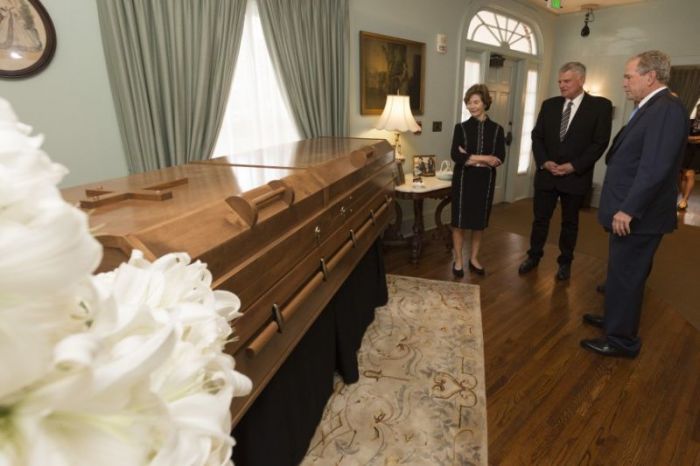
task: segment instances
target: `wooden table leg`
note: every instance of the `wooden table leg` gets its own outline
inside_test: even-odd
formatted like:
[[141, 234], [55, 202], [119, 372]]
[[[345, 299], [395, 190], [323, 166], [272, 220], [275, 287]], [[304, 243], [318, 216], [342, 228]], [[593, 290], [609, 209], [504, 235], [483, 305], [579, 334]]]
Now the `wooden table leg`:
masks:
[[441, 217], [443, 209], [451, 202], [451, 197], [446, 197], [439, 203], [435, 211], [435, 218], [436, 232], [438, 236], [442, 236], [446, 246], [448, 249], [452, 249], [452, 240], [451, 231], [449, 226], [442, 223]]
[[422, 239], [424, 231], [423, 214], [423, 199], [414, 199], [414, 213], [413, 236], [411, 240], [411, 263], [417, 263], [420, 257], [422, 250]]
[[395, 214], [395, 219], [393, 223], [389, 224], [384, 233], [383, 239], [383, 243], [387, 245], [391, 245], [406, 244], [406, 240], [401, 233], [402, 217], [402, 210], [398, 201], [399, 200], [394, 200]]

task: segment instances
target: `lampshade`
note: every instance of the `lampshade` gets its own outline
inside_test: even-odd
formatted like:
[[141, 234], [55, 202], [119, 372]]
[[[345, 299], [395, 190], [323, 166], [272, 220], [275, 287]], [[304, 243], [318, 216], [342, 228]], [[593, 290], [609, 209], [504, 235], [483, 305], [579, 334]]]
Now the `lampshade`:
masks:
[[410, 131], [415, 132], [421, 129], [415, 120], [411, 112], [409, 96], [399, 95], [388, 95], [384, 110], [375, 127], [376, 129], [401, 132]]

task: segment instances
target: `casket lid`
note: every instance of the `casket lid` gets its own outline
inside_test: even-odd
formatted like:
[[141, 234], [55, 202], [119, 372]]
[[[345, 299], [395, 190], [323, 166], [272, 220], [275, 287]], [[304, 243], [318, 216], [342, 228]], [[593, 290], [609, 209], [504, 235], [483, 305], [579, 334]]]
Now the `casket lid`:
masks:
[[[145, 230], [183, 216], [224, 203], [227, 198], [257, 191], [276, 180], [282, 180], [295, 189], [295, 203], [325, 188], [327, 184], [344, 177], [357, 168], [350, 161], [350, 154], [365, 149], [385, 153], [392, 149], [384, 139], [340, 138], [323, 137], [264, 148], [236, 155], [157, 170], [65, 189], [61, 192], [66, 201], [81, 205], [90, 215], [91, 226], [97, 228], [96, 234], [123, 236]], [[146, 200], [142, 198], [149, 195], [156, 199], [159, 195], [164, 198], [160, 200]], [[112, 202], [105, 202], [118, 196], [125, 198]]]

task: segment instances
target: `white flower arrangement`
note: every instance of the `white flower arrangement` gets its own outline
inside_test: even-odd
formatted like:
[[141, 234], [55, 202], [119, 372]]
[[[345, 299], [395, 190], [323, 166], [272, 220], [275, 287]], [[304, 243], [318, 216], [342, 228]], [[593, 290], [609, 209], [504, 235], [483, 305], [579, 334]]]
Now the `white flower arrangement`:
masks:
[[185, 254], [169, 254], [149, 263], [138, 250], [113, 272], [92, 276], [101, 259], [102, 248], [90, 233], [86, 214], [62, 200], [57, 185], [67, 171], [40, 150], [42, 137], [30, 136], [31, 129], [18, 121], [8, 102], [0, 97], [0, 466], [113, 466], [136, 465], [161, 466], [231, 465], [230, 399], [250, 393], [251, 380], [234, 370], [234, 358], [222, 351], [232, 336], [230, 321], [239, 316], [240, 301], [233, 293], [211, 290], [212, 278], [204, 263], [194, 262]]

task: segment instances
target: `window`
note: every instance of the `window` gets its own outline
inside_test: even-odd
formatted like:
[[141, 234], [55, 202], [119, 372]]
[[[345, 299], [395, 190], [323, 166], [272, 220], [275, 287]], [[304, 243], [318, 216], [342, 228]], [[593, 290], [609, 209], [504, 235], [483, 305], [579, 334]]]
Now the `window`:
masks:
[[259, 148], [297, 140], [301, 138], [292, 117], [280, 83], [273, 67], [265, 39], [256, 3], [250, 0], [247, 7], [240, 48], [223, 123], [214, 151], [213, 156], [229, 155]]
[[[479, 60], [477, 57], [471, 58], [465, 58], [464, 67], [464, 77], [462, 95], [462, 99], [471, 85], [481, 83], [481, 75], [480, 71], [481, 65]], [[461, 115], [461, 121], [465, 121], [471, 117], [465, 105], [462, 102], [461, 106], [462, 110]]]
[[527, 79], [523, 118], [520, 151], [518, 161], [518, 174], [524, 174], [528, 172], [530, 166], [532, 141], [530, 133], [534, 127], [536, 118], [535, 111], [537, 89], [538, 73], [536, 69], [530, 69], [527, 73]]
[[529, 26], [515, 19], [486, 10], [480, 10], [472, 19], [469, 26], [467, 38], [474, 41], [498, 47], [508, 48], [512, 50], [529, 54], [536, 55], [537, 51], [535, 39], [531, 29]]

